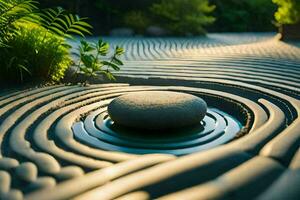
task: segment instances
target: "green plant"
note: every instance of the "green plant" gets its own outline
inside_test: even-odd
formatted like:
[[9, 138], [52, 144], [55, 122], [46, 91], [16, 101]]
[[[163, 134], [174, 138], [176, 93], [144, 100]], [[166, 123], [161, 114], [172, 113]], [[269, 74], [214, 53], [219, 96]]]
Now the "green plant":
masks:
[[37, 2], [33, 0], [0, 0], [0, 47], [6, 46], [5, 43], [6, 40], [13, 35], [14, 31], [14, 29], [17, 23], [24, 22], [33, 21], [34, 17], [35, 10], [37, 10], [36, 6]]
[[[72, 14], [59, 7], [53, 8], [43, 10], [39, 13], [41, 25], [47, 31], [45, 35], [46, 38], [48, 33], [53, 34], [62, 39], [61, 40], [54, 49], [59, 50], [60, 47], [64, 47], [67, 49], [71, 48], [66, 41], [66, 38], [73, 39], [73, 35], [78, 35], [84, 38], [85, 34], [91, 34], [90, 29], [92, 29], [92, 26], [86, 22], [87, 18], [81, 18], [77, 15]], [[61, 73], [59, 77], [56, 76], [56, 70], [55, 66], [50, 66], [48, 73], [48, 77], [53, 81], [58, 81], [63, 77], [64, 73]]]
[[146, 15], [144, 12], [140, 11], [131, 11], [127, 13], [126, 13], [124, 17], [124, 21], [125, 25], [126, 25], [131, 28], [135, 30], [138, 34], [142, 34], [144, 33], [146, 28], [150, 25], [150, 20]]
[[273, 19], [273, 15], [277, 7], [272, 3], [272, 0], [210, 0], [216, 7], [214, 14], [216, 20], [213, 25], [209, 27], [209, 30], [213, 32], [254, 32], [261, 31], [265, 32], [272, 31], [276, 31], [272, 23]]
[[86, 22], [87, 18], [81, 18], [77, 15], [76, 15], [69, 13], [62, 8], [60, 7], [56, 7], [58, 8], [53, 8], [42, 10], [40, 14], [39, 13], [41, 25], [48, 31], [49, 31], [59, 36], [66, 38], [72, 38], [72, 35], [78, 35], [84, 37], [86, 33], [87, 34], [91, 35], [90, 29], [92, 29], [92, 26]]
[[35, 16], [35, 12], [38, 8], [36, 6], [37, 2], [33, 0], [0, 0], [0, 46], [1, 66], [0, 70], [2, 77], [2, 81], [13, 67], [19, 74], [21, 80], [23, 80], [24, 73], [31, 74], [31, 73], [26, 66], [29, 62], [15, 55], [12, 55], [8, 58], [6, 53], [10, 52], [8, 51], [13, 48], [10, 43], [11, 43], [12, 39], [19, 36], [18, 29], [18, 24], [23, 23], [34, 22]]
[[208, 0], [161, 0], [161, 2], [153, 4], [150, 9], [152, 13], [157, 19], [156, 21], [159, 22], [159, 25], [171, 31], [175, 34], [183, 35], [187, 33], [194, 34], [204, 34], [205, 32], [204, 26], [211, 24], [215, 21], [215, 18], [207, 15], [215, 9], [215, 5], [210, 5]]
[[100, 74], [104, 74], [107, 78], [111, 80], [115, 80], [115, 78], [112, 73], [111, 70], [120, 71], [120, 66], [124, 64], [123, 63], [119, 58], [124, 52], [123, 48], [117, 46], [112, 56], [108, 60], [102, 59], [101, 59], [109, 54], [110, 45], [106, 42], [103, 42], [100, 38], [97, 43], [91, 43], [87, 42], [84, 40], [81, 41], [79, 48], [79, 55], [80, 59], [77, 66], [78, 68], [78, 73], [81, 74], [85, 75], [86, 79], [84, 84], [86, 84], [89, 78], [95, 77], [99, 75]]
[[71, 14], [60, 8], [55, 8], [40, 10], [36, 7], [36, 2], [31, 0], [0, 0], [0, 23], [4, 28], [0, 31], [1, 73], [1, 79], [14, 82], [35, 80], [50, 81], [58, 82], [63, 78], [65, 70], [71, 65], [70, 47], [65, 39], [70, 38], [74, 35], [84, 36], [86, 34], [90, 34], [91, 25], [86, 22], [86, 18], [81, 18], [76, 15]]
[[275, 12], [275, 17], [276, 19], [279, 24], [294, 24], [300, 21], [300, 1], [298, 0], [273, 0], [273, 2], [279, 6], [279, 7], [276, 13]]
[[[5, 43], [10, 47], [6, 48], [0, 48], [0, 67], [1, 79], [8, 80], [6, 81], [20, 82], [32, 80], [41, 81], [49, 80], [57, 82], [63, 77], [66, 69], [70, 66], [71, 62], [69, 51], [69, 47], [61, 45], [64, 39], [48, 32], [43, 28], [30, 25], [23, 25], [18, 28], [14, 36], [9, 38]], [[44, 37], [46, 33], [48, 37]]]

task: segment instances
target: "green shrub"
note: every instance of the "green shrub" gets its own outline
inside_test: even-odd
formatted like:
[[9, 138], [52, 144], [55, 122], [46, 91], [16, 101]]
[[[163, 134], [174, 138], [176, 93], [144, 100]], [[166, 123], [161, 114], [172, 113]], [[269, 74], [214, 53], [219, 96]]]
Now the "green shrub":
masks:
[[0, 48], [0, 74], [2, 80], [10, 81], [14, 82], [35, 80], [38, 81], [59, 81], [63, 78], [65, 70], [70, 66], [71, 62], [69, 51], [69, 46], [63, 45], [64, 39], [48, 32], [43, 28], [30, 25], [23, 25], [17, 29], [16, 33], [6, 41], [7, 48]]
[[214, 14], [217, 20], [213, 25], [209, 27], [209, 30], [215, 32], [215, 31], [230, 32], [245, 32], [268, 31], [273, 31], [275, 30], [272, 22], [274, 19], [273, 15], [277, 7], [272, 3], [272, 0], [211, 0], [212, 3], [216, 5], [216, 8]]
[[89, 29], [93, 28], [89, 24], [85, 22], [86, 18], [81, 18], [76, 15], [71, 14], [60, 8], [40, 10], [36, 7], [37, 2], [30, 0], [0, 0], [0, 23], [1, 27], [0, 36], [0, 73], [1, 80], [13, 82], [34, 81], [45, 81], [58, 82], [64, 77], [64, 73], [71, 63], [70, 47], [65, 40], [73, 35], [78, 35], [83, 36], [90, 33]]
[[127, 13], [126, 13], [124, 17], [124, 21], [125, 25], [131, 28], [137, 32], [139, 34], [144, 34], [144, 33], [146, 29], [150, 24], [150, 20], [146, 15], [144, 12], [140, 11], [131, 11]]
[[156, 19], [155, 21], [162, 27], [174, 33], [174, 34], [183, 35], [188, 33], [193, 34], [204, 34], [205, 32], [204, 26], [211, 24], [215, 21], [214, 17], [207, 15], [215, 9], [215, 5], [210, 5], [208, 0], [161, 0], [161, 2], [153, 4], [150, 9], [152, 13]]
[[279, 6], [279, 7], [276, 13], [275, 12], [275, 17], [278, 23], [281, 24], [295, 24], [299, 22], [300, 20], [300, 1], [298, 0], [273, 0], [273, 2]]

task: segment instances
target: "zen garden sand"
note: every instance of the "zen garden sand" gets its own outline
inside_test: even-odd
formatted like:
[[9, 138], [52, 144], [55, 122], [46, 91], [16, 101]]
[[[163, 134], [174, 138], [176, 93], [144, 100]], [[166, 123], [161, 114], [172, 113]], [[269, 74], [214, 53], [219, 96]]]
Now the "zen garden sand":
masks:
[[[118, 82], [107, 84], [92, 84], [85, 87], [77, 85], [56, 85], [2, 93], [0, 99], [0, 193], [4, 199], [50, 200], [61, 199], [92, 200], [118, 199], [122, 200], [137, 199], [141, 200], [157, 198], [162, 200], [185, 199], [253, 199], [269, 200], [296, 199], [300, 197], [300, 71], [300, 49], [293, 44], [281, 42], [272, 34], [208, 34], [208, 38], [106, 38], [112, 45], [119, 44], [127, 50], [124, 59], [125, 66], [116, 74]], [[140, 99], [130, 96], [125, 98], [125, 103], [107, 111], [107, 107], [115, 99], [132, 94], [141, 94]], [[139, 112], [149, 112], [150, 121], [143, 121]], [[166, 102], [154, 106], [151, 96]], [[168, 115], [163, 116], [158, 112], [167, 110]], [[163, 96], [172, 93], [180, 96]], [[134, 111], [125, 112], [135, 106]], [[187, 110], [180, 110], [182, 104]], [[171, 127], [181, 127], [175, 130]]]

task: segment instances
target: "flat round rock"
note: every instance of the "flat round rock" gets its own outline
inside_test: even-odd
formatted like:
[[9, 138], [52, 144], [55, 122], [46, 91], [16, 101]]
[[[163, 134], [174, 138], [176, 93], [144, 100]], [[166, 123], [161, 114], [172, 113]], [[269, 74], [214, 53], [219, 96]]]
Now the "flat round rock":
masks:
[[196, 96], [189, 94], [177, 92], [161, 91], [145, 91], [141, 92], [134, 92], [115, 98], [108, 106], [108, 113], [112, 120], [118, 125], [140, 129], [153, 130], [172, 129], [199, 124], [201, 120], [205, 117], [207, 110], [207, 105], [204, 100]]

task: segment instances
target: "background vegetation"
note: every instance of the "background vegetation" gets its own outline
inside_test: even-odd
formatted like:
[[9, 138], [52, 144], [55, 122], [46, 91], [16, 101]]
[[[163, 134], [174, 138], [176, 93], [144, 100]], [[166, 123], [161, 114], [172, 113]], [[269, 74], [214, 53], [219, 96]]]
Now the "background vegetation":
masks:
[[276, 27], [273, 25], [274, 17], [274, 13], [276, 10], [276, 5], [272, 3], [272, 0], [211, 0], [212, 3], [216, 5], [216, 9], [214, 15], [217, 20], [213, 25], [209, 27], [209, 30], [215, 32], [256, 32], [275, 31]]
[[208, 0], [161, 0], [161, 1], [150, 6], [150, 11], [154, 19], [153, 21], [154, 25], [157, 25], [164, 28], [169, 31], [173, 34], [179, 35], [192, 34], [201, 34], [205, 33], [204, 26], [210, 25], [215, 21], [214, 17], [210, 16], [210, 13], [215, 9], [215, 5], [210, 5]]
[[[274, 13], [278, 7], [270, 0], [209, 0], [211, 6], [208, 10], [213, 12], [206, 12], [207, 8], [197, 8], [196, 3], [200, 5], [205, 5], [208, 0], [184, 0], [180, 1], [176, 0], [70, 0], [66, 1], [56, 0], [39, 0], [45, 6], [51, 6], [60, 5], [77, 12], [84, 16], [89, 16], [91, 22], [95, 28], [96, 33], [107, 34], [114, 28], [123, 27], [131, 27], [138, 33], [143, 33], [147, 27], [154, 25], [158, 25], [171, 30], [177, 28], [170, 27], [169, 20], [172, 20], [174, 13], [185, 13], [185, 15], [190, 15], [188, 21], [196, 15], [202, 15], [202, 18], [197, 18], [195, 25], [189, 24], [189, 29], [197, 30], [199, 21], [207, 21], [201, 24], [210, 32], [243, 32], [266, 31], [276, 31], [276, 27], [273, 25], [274, 17]], [[164, 5], [164, 9], [158, 9], [156, 5]], [[184, 12], [187, 7], [191, 8], [188, 13]], [[217, 20], [211, 25], [213, 16]], [[161, 20], [161, 16], [167, 16], [167, 19]], [[170, 7], [165, 5], [168, 4], [174, 9], [169, 10]], [[216, 6], [214, 10], [212, 5]], [[205, 19], [208, 15], [208, 20]], [[182, 6], [184, 2], [185, 6]]]
[[298, 0], [273, 0], [273, 2], [279, 6], [279, 7], [276, 13], [275, 12], [275, 17], [278, 23], [283, 24], [295, 24], [299, 22], [300, 20], [300, 1]]

